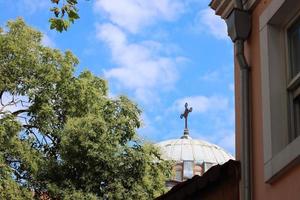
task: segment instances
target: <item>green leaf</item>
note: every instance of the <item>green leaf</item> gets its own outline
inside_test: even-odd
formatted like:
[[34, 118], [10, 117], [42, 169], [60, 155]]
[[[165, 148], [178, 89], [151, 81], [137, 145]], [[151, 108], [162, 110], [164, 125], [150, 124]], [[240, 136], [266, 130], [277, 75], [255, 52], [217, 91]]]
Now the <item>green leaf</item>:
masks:
[[60, 0], [51, 0], [52, 3], [54, 3], [58, 4]]
[[79, 16], [77, 12], [71, 9], [71, 10], [68, 11], [68, 15], [70, 19], [79, 19]]
[[70, 22], [67, 20], [63, 20], [63, 29], [66, 30], [67, 30], [70, 25]]
[[71, 5], [76, 5], [78, 3], [77, 0], [67, 0], [67, 3]]
[[54, 7], [49, 10], [52, 11], [55, 15], [57, 18], [59, 16], [60, 10], [58, 7]]
[[49, 20], [50, 24], [50, 29], [55, 29], [60, 32], [62, 32], [65, 28], [66, 25], [63, 19], [52, 18]]

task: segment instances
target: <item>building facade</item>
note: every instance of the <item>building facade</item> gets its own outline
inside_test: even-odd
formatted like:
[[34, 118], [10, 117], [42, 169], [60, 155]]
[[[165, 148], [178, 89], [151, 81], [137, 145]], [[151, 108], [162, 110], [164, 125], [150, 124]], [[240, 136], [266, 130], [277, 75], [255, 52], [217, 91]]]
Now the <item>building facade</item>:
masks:
[[[242, 176], [240, 183], [241, 199], [263, 200], [267, 199], [278, 200], [286, 199], [291, 200], [300, 200], [300, 97], [300, 0], [213, 0], [210, 4], [211, 8], [228, 23], [230, 16], [235, 8], [243, 9], [250, 15], [251, 31], [247, 39], [243, 39], [244, 47], [237, 49], [241, 46], [235, 45], [235, 91], [236, 113], [236, 159], [242, 161], [242, 171], [249, 171], [249, 181], [246, 175]], [[243, 85], [243, 75], [239, 53], [237, 53], [241, 48], [249, 65], [248, 85], [249, 93], [245, 96], [245, 85]], [[245, 127], [245, 102], [249, 104], [249, 127]], [[237, 19], [232, 18], [234, 23], [239, 23]], [[249, 148], [245, 148], [245, 144], [249, 144]], [[249, 154], [249, 159], [244, 158]]]

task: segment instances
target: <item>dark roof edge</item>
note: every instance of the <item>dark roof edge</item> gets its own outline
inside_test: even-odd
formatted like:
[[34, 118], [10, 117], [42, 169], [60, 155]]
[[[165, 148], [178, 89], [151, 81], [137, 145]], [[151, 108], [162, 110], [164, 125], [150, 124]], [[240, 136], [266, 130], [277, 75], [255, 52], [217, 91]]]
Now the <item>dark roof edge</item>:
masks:
[[161, 195], [161, 196], [156, 198], [156, 200], [176, 199], [175, 196], [178, 197], [179, 192], [180, 194], [188, 193], [190, 194], [206, 188], [212, 185], [216, 182], [222, 181], [230, 179], [235, 179], [239, 180], [240, 178], [240, 161], [230, 160], [225, 163], [221, 165], [216, 165], [212, 167], [205, 173], [201, 176], [196, 175], [191, 179], [189, 179], [175, 186], [169, 191], [165, 194]]

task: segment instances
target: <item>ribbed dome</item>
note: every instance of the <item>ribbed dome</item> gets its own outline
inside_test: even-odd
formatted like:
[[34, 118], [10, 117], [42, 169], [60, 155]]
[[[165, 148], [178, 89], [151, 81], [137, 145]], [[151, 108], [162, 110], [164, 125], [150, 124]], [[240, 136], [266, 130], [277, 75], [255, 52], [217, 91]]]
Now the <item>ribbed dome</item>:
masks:
[[188, 108], [188, 104], [185, 102], [185, 111], [180, 117], [185, 119], [185, 126], [182, 137], [178, 139], [173, 139], [160, 142], [156, 144], [160, 149], [162, 154], [162, 158], [166, 160], [170, 160], [175, 161], [173, 168], [174, 174], [166, 183], [167, 187], [171, 188], [179, 182], [186, 180], [193, 177], [195, 175], [202, 175], [213, 166], [219, 164], [223, 164], [234, 157], [218, 146], [202, 140], [193, 139], [189, 136], [189, 132], [187, 124], [187, 119], [190, 112], [192, 112], [192, 108]]
[[194, 139], [188, 136], [186, 136], [179, 139], [174, 139], [163, 141], [156, 144], [161, 149], [162, 153], [162, 157], [167, 160], [182, 161], [193, 161], [196, 163], [203, 163], [222, 164], [226, 162], [231, 159], [234, 159], [234, 157], [218, 146], [202, 140]]

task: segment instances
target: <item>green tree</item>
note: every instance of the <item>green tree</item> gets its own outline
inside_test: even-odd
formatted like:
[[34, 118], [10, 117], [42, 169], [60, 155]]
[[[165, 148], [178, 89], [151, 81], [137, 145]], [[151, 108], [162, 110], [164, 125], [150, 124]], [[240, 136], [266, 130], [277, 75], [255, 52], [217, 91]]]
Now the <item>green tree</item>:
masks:
[[43, 195], [49, 196], [54, 199], [151, 199], [165, 192], [165, 182], [171, 173], [171, 163], [161, 160], [159, 152], [152, 144], [141, 142], [136, 133], [141, 124], [140, 119], [140, 109], [124, 95], [114, 99], [108, 97], [108, 89], [106, 81], [87, 71], [82, 72], [79, 76], [74, 76], [74, 70], [78, 63], [78, 59], [69, 51], [63, 53], [58, 50], [46, 47], [41, 44], [42, 34], [26, 25], [22, 19], [7, 22], [7, 31], [0, 30], [0, 160], [0, 199], [31, 199]]

